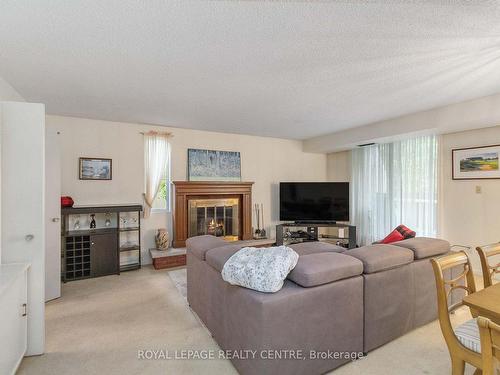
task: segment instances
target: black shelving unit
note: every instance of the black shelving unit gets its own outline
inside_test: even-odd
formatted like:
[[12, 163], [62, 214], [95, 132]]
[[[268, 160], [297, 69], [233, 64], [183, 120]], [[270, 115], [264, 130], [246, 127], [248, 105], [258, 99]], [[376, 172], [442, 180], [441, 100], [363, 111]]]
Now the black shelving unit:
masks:
[[[340, 223], [284, 223], [276, 226], [276, 245], [287, 245], [304, 242], [313, 241], [324, 241], [338, 243], [346, 248], [351, 249], [356, 247], [356, 226]], [[324, 227], [341, 229], [345, 232], [343, 236], [337, 235], [319, 235], [319, 228], [324, 228]], [[302, 232], [298, 233], [300, 229]]]
[[[61, 277], [64, 282], [113, 274], [118, 274], [123, 271], [135, 270], [141, 267], [140, 244], [140, 214], [142, 210], [142, 205], [108, 205], [106, 206], [83, 206], [68, 208], [62, 208], [61, 213], [62, 218], [61, 225], [62, 246], [61, 257], [62, 266]], [[96, 219], [96, 228], [90, 228], [90, 217], [92, 213]], [[124, 242], [127, 237], [135, 233], [135, 243]], [[126, 218], [132, 218], [133, 226], [127, 225]]]

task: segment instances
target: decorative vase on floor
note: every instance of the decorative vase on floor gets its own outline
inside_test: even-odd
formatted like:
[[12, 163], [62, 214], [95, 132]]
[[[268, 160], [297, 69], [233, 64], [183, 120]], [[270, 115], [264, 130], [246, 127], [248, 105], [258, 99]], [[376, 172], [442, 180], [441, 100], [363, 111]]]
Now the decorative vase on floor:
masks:
[[156, 247], [159, 250], [167, 250], [169, 246], [169, 235], [166, 229], [158, 229], [155, 237]]

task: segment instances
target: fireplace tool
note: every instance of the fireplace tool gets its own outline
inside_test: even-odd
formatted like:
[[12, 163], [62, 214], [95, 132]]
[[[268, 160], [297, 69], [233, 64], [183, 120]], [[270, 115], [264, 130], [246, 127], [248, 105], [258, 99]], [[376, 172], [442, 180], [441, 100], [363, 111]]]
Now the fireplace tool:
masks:
[[259, 206], [258, 204], [254, 204], [254, 209], [256, 217], [257, 227], [257, 228], [255, 231], [255, 237], [259, 237], [261, 236], [260, 223], [260, 217]]
[[261, 202], [261, 207], [260, 212], [262, 216], [262, 222], [261, 220], [262, 225], [262, 229], [260, 231], [260, 237], [265, 238], [266, 236], [266, 232], [264, 222], [264, 218], [263, 205]]

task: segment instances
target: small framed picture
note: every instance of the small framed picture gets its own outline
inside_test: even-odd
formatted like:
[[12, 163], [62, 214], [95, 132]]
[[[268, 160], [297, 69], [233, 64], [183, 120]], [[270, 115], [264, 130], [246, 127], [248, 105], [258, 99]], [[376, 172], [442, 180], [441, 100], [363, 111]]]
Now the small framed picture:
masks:
[[493, 179], [500, 179], [499, 159], [500, 151], [500, 145], [493, 145], [487, 146], [469, 148], [455, 149], [452, 150], [452, 176], [453, 180]]
[[79, 180], [112, 180], [112, 159], [93, 158], [79, 157]]

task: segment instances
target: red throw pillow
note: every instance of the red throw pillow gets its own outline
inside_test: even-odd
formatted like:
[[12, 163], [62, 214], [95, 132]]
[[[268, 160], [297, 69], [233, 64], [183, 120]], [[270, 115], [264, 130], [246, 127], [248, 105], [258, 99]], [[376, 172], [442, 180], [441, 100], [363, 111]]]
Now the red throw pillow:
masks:
[[404, 238], [405, 239], [413, 238], [416, 236], [416, 232], [410, 229], [404, 225], [400, 225], [394, 230], [397, 230]]
[[404, 236], [396, 229], [394, 229], [391, 233], [382, 240], [381, 243], [386, 244], [388, 244], [399, 241], [404, 240]]

